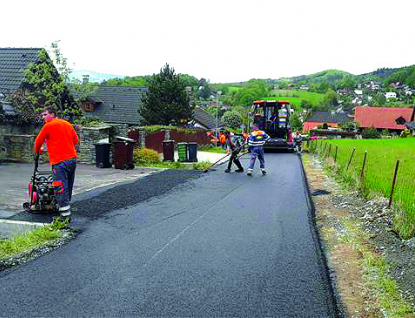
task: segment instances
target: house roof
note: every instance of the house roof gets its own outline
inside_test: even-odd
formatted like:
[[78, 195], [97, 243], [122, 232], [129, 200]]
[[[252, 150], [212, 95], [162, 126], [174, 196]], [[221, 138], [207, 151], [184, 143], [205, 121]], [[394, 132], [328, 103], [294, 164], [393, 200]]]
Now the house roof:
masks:
[[351, 121], [348, 115], [344, 113], [334, 113], [334, 114], [330, 112], [314, 112], [314, 114], [305, 122], [322, 123], [332, 123], [344, 125], [348, 122]]
[[147, 87], [129, 87], [107, 86], [98, 86], [97, 90], [92, 97], [96, 103], [95, 110], [94, 112], [86, 112], [86, 116], [96, 116], [105, 122], [110, 123], [119, 123], [135, 125], [139, 124], [141, 118], [138, 111], [142, 104], [142, 95], [147, 91]]
[[17, 89], [21, 84], [24, 77], [24, 71], [28, 66], [29, 63], [36, 62], [38, 54], [41, 49], [39, 48], [0, 48], [0, 92], [7, 94], [9, 91]]
[[380, 129], [405, 129], [405, 124], [399, 125], [395, 121], [400, 117], [404, 118], [406, 122], [410, 122], [413, 109], [411, 108], [394, 108], [372, 107], [356, 107], [356, 112], [355, 119], [356, 123], [359, 123], [360, 127], [367, 128], [373, 126]]
[[206, 128], [211, 129], [215, 128], [216, 124], [216, 119], [207, 112], [202, 109], [198, 107], [194, 109], [193, 117], [194, 121], [198, 123]]

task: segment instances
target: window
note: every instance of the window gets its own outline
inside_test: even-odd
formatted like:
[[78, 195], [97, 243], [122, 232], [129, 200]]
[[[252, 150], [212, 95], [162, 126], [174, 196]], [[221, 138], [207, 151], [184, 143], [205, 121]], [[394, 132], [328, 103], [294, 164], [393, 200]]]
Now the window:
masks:
[[94, 110], [94, 105], [90, 102], [83, 102], [82, 107], [82, 109], [86, 112], [94, 112], [95, 108]]
[[406, 120], [401, 116], [394, 121], [399, 125], [404, 125], [406, 122]]

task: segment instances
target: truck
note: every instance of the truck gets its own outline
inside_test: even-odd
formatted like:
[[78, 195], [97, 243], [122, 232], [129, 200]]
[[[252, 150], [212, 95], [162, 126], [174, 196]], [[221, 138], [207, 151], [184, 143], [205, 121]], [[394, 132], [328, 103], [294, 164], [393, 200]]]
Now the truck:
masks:
[[264, 144], [264, 150], [285, 150], [291, 152], [295, 150], [295, 145], [293, 141], [291, 128], [289, 118], [290, 120], [291, 109], [289, 101], [283, 100], [254, 100], [252, 107], [252, 120], [254, 125], [268, 134], [271, 138]]

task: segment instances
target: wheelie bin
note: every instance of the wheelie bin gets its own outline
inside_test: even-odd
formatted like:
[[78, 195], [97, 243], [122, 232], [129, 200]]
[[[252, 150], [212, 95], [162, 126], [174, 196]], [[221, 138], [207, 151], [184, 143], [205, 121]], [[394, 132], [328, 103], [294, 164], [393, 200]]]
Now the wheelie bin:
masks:
[[100, 142], [102, 143], [97, 143], [95, 144], [96, 158], [96, 167], [103, 168], [109, 168], [113, 166], [110, 162], [110, 152], [111, 144], [106, 142]]
[[187, 144], [188, 152], [188, 161], [191, 162], [197, 162], [197, 150], [198, 146], [197, 142], [190, 142]]
[[125, 170], [134, 168], [133, 153], [133, 149], [135, 141], [133, 139], [120, 137], [116, 137], [116, 139], [114, 142], [114, 150], [113, 161], [115, 169], [121, 169]]
[[174, 140], [164, 140], [163, 143], [163, 161], [169, 161], [174, 162]]
[[182, 142], [177, 144], [178, 157], [178, 161], [181, 162], [186, 162], [188, 161], [187, 144], [188, 143]]

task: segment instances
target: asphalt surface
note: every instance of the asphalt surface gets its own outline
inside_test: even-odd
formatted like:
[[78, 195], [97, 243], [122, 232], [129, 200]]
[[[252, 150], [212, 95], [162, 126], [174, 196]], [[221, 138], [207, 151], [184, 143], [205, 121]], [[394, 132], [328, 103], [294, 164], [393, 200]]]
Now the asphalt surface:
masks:
[[[164, 171], [115, 186], [100, 188], [79, 196], [74, 203], [76, 210], [72, 226], [80, 232], [71, 242], [35, 260], [0, 273], [0, 317], [103, 317], [337, 317], [336, 307], [325, 264], [313, 226], [311, 207], [299, 160], [296, 154], [266, 153], [267, 176], [260, 175], [258, 165], [252, 177], [236, 173], [224, 174], [224, 165], [208, 173], [189, 171]], [[242, 159], [242, 165], [247, 167], [247, 159]]]

